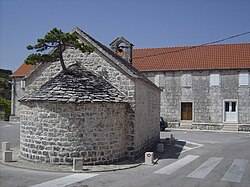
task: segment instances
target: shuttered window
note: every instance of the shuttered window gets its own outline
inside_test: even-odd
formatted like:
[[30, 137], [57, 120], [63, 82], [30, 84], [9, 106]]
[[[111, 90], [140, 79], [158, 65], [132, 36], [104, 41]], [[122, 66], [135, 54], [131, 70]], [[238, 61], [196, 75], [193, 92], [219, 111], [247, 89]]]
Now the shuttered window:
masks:
[[156, 75], [155, 78], [155, 84], [160, 87], [164, 87], [165, 85], [165, 76], [162, 74], [158, 75]]
[[239, 76], [239, 84], [240, 86], [245, 85], [249, 85], [249, 74], [247, 73], [240, 73]]
[[220, 85], [220, 75], [218, 74], [210, 74], [210, 86], [216, 86]]
[[25, 87], [25, 80], [21, 80], [21, 88], [24, 89]]
[[190, 74], [186, 74], [182, 75], [182, 86], [185, 87], [191, 87], [192, 85], [192, 75]]

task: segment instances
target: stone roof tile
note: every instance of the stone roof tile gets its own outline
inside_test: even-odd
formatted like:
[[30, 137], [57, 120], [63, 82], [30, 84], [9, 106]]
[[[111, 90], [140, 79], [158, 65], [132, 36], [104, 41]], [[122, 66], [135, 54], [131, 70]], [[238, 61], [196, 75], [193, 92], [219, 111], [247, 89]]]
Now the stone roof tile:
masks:
[[39, 90], [27, 95], [20, 99], [20, 101], [46, 101], [69, 102], [75, 102], [79, 103], [84, 102], [124, 102], [125, 96], [103, 78], [83, 68], [79, 64], [75, 64], [71, 66], [70, 65], [69, 69], [71, 73], [69, 74], [65, 74], [62, 72], [44, 84]]

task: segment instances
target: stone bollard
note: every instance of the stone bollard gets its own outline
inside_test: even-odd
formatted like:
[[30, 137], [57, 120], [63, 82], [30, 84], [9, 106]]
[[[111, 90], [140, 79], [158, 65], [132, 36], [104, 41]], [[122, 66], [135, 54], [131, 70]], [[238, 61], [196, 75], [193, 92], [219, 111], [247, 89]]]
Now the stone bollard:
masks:
[[3, 161], [4, 162], [12, 162], [12, 151], [3, 151], [3, 157], [2, 155], [3, 159], [2, 157]]
[[157, 151], [160, 152], [164, 152], [164, 143], [158, 143], [157, 146]]
[[5, 151], [9, 151], [10, 149], [10, 143], [8, 142], [2, 142], [2, 150]]
[[148, 165], [153, 165], [154, 155], [154, 153], [152, 152], [146, 152], [145, 155], [145, 164]]
[[73, 171], [82, 171], [83, 169], [83, 159], [81, 158], [73, 158]]
[[2, 158], [3, 162], [12, 162], [12, 151], [10, 149], [10, 143], [8, 142], [2, 142]]

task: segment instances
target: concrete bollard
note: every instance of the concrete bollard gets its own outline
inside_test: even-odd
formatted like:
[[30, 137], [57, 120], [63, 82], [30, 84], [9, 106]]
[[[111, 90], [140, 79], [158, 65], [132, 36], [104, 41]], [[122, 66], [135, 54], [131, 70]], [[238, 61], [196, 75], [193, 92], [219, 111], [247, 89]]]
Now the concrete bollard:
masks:
[[2, 155], [3, 154], [2, 158], [4, 163], [5, 162], [12, 162], [12, 151], [3, 151]]
[[83, 159], [81, 158], [73, 158], [73, 171], [82, 171], [83, 169]]
[[157, 151], [160, 152], [164, 152], [164, 143], [158, 143], [157, 146]]
[[2, 151], [9, 151], [10, 149], [10, 143], [8, 142], [2, 142]]
[[148, 165], [153, 165], [154, 155], [154, 153], [152, 152], [146, 152], [145, 155], [145, 164]]

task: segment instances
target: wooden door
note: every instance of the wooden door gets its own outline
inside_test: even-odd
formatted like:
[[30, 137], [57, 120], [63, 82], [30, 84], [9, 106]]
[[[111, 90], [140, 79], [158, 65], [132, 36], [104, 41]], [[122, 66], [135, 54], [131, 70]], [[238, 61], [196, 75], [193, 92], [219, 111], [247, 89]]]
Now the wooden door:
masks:
[[181, 120], [192, 120], [192, 103], [190, 102], [186, 102], [184, 103], [185, 102], [181, 103]]

